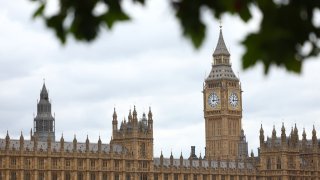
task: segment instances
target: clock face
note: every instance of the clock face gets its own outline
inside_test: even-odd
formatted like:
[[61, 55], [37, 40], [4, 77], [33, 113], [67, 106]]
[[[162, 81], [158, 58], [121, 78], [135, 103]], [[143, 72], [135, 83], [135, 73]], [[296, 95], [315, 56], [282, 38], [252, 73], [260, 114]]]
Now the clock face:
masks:
[[214, 92], [210, 94], [208, 98], [208, 104], [212, 107], [216, 107], [220, 102], [220, 100], [218, 96], [215, 92]]
[[238, 104], [239, 100], [237, 94], [233, 92], [233, 93], [230, 94], [229, 98], [229, 102], [232, 107], [236, 107]]

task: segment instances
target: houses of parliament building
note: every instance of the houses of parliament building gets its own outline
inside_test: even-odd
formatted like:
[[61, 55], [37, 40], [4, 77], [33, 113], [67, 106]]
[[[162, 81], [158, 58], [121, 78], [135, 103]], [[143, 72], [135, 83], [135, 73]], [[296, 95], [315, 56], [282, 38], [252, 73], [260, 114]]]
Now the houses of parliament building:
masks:
[[318, 180], [320, 176], [320, 145], [314, 127], [311, 139], [307, 139], [304, 129], [301, 138], [298, 134], [298, 130], [296, 126], [289, 130], [282, 125], [278, 135], [274, 126], [271, 136], [266, 138], [262, 125], [259, 133], [260, 145], [257, 156], [252, 153], [248, 156], [248, 147], [242, 126], [242, 95], [241, 84], [232, 69], [230, 61], [230, 53], [226, 47], [220, 26], [220, 32], [217, 45], [214, 51], [211, 72], [205, 80], [203, 88], [203, 109], [205, 125], [205, 139], [206, 147], [204, 156], [196, 155], [194, 146], [191, 147], [190, 156], [170, 157], [154, 157], [153, 150], [153, 115], [150, 108], [147, 114], [138, 115], [136, 108], [129, 112], [127, 120], [119, 121], [115, 109], [111, 120], [112, 126], [112, 138], [108, 144], [102, 143], [100, 139], [96, 142], [92, 142], [87, 138], [85, 142], [78, 142], [76, 137], [71, 141], [65, 141], [63, 136], [58, 140], [55, 135], [55, 119], [52, 115], [48, 92], [44, 83], [42, 88], [37, 106], [37, 114], [34, 119], [34, 126], [29, 138], [25, 138], [22, 133], [19, 139], [11, 139], [8, 132], [6, 136], [0, 140], [0, 180]]

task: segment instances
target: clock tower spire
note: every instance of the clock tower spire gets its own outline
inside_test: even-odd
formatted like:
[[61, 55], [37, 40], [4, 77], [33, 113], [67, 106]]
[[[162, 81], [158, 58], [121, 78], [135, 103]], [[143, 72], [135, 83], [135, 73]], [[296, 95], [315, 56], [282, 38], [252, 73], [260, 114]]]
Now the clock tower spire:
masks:
[[217, 159], [217, 158], [233, 160], [239, 158], [239, 146], [241, 138], [241, 132], [242, 104], [241, 89], [239, 80], [235, 75], [231, 67], [230, 58], [230, 54], [225, 44], [221, 26], [217, 45], [212, 56], [213, 56], [213, 61], [211, 71], [209, 75], [205, 80], [205, 84], [203, 91], [205, 127], [206, 145], [206, 159]]

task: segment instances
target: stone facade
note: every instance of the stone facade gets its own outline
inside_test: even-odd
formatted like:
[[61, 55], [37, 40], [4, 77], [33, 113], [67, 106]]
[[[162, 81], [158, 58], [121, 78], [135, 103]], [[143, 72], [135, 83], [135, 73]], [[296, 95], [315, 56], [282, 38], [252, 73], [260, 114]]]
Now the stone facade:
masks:
[[158, 157], [153, 157], [153, 115], [150, 107], [148, 114], [143, 113], [140, 117], [135, 109], [129, 111], [128, 119], [118, 123], [117, 114], [115, 108], [112, 118], [112, 138], [108, 144], [101, 143], [100, 137], [97, 143], [90, 142], [88, 136], [85, 142], [78, 142], [75, 135], [74, 140], [66, 143], [63, 136], [56, 142], [54, 124], [55, 120], [51, 113], [51, 106], [45, 84], [42, 88], [37, 108], [37, 115], [34, 119], [34, 133], [30, 131], [30, 138], [25, 140], [21, 133], [20, 139], [10, 139], [8, 131], [5, 138], [0, 140], [0, 180], [257, 180], [319, 180], [320, 160], [320, 148], [315, 129], [313, 129], [311, 140], [307, 140], [305, 131], [303, 131], [302, 139], [299, 140], [297, 127], [292, 128], [290, 135], [286, 135], [284, 125], [281, 130], [281, 136], [277, 138], [275, 129], [273, 130], [272, 137], [265, 140], [264, 132], [262, 126], [260, 130], [260, 146], [258, 156], [254, 157], [253, 153], [248, 157], [248, 147], [242, 125], [242, 92], [239, 80], [232, 71], [230, 60], [230, 55], [225, 45], [222, 34], [220, 29], [219, 41], [213, 55], [212, 69], [203, 86], [203, 96], [205, 127], [206, 149], [204, 157], [195, 155], [195, 147], [191, 146], [191, 152], [189, 157], [174, 158], [172, 154], [167, 158], [162, 156]]

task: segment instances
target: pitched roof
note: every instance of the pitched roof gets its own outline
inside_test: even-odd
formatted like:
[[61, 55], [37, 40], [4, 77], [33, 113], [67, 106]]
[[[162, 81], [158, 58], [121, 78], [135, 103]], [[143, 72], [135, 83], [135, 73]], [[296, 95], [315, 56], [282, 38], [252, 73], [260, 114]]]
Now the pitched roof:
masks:
[[230, 54], [227, 49], [223, 38], [222, 30], [220, 27], [220, 32], [218, 41], [217, 45], [213, 54], [213, 56], [220, 55], [225, 55], [230, 56]]

